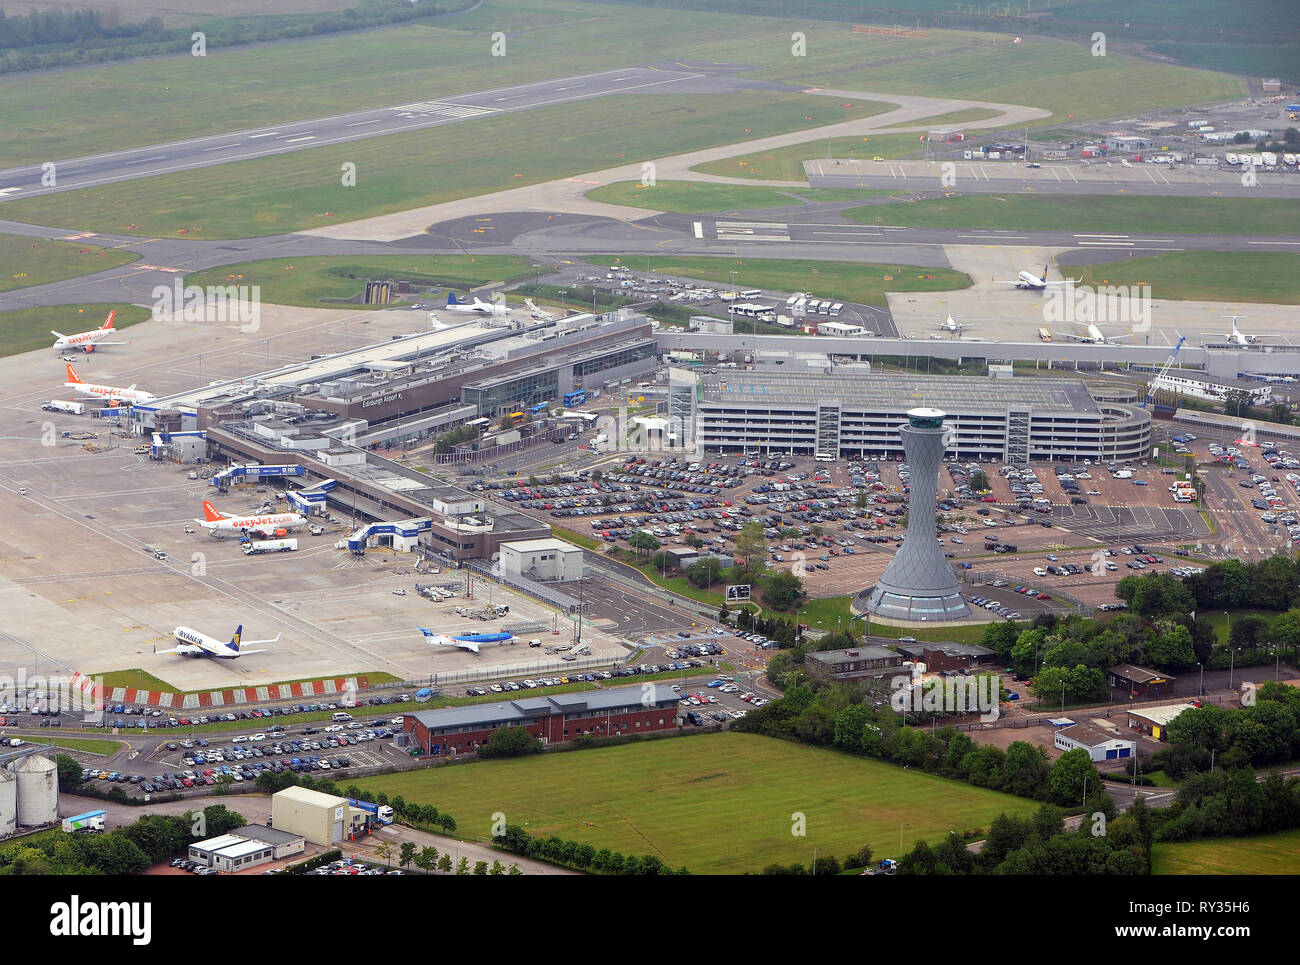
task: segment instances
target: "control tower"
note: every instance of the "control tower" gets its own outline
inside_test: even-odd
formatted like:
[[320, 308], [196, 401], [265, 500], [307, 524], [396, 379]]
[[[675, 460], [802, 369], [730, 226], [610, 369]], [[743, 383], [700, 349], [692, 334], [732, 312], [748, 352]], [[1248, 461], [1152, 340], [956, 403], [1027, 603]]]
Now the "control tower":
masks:
[[944, 412], [934, 408], [916, 408], [908, 411], [909, 424], [899, 428], [910, 473], [907, 532], [903, 543], [869, 595], [867, 608], [872, 614], [914, 622], [936, 622], [962, 619], [970, 616], [970, 610], [960, 592], [959, 583], [937, 540], [934, 521], [939, 467], [945, 447]]

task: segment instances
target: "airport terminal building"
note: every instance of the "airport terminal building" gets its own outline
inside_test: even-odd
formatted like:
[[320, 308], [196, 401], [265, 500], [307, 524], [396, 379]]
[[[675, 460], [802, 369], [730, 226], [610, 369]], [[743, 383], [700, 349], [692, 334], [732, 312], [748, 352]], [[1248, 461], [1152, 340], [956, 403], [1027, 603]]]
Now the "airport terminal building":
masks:
[[1147, 458], [1151, 453], [1152, 417], [1138, 406], [1096, 399], [1082, 381], [1051, 378], [996, 379], [884, 373], [823, 374], [776, 371], [736, 370], [701, 375], [696, 390], [675, 393], [675, 416], [688, 418], [696, 443], [708, 450], [745, 450], [836, 458], [844, 457], [893, 458], [904, 455], [900, 428], [908, 423], [907, 411], [921, 406], [942, 409], [954, 435], [944, 454], [969, 459], [992, 459], [1020, 464], [1036, 459], [1118, 461]]

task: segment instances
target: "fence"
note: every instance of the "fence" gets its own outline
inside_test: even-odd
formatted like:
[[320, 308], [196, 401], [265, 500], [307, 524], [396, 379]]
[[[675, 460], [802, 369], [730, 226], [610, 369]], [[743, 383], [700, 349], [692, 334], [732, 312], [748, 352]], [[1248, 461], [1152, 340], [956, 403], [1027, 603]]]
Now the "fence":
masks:
[[[611, 666], [611, 660], [607, 657], [583, 657], [567, 660], [557, 657], [551, 660], [514, 664], [494, 664], [490, 666], [433, 674], [424, 679], [403, 681], [400, 686], [404, 689], [441, 686], [487, 679], [500, 679], [506, 677], [524, 677], [538, 675], [570, 674], [580, 670], [584, 671]], [[520, 691], [521, 696], [530, 692]]]
[[514, 442], [485, 448], [475, 451], [434, 454], [435, 465], [488, 462], [509, 454], [547, 442], [555, 443], [565, 441], [570, 430], [563, 427], [537, 433]]
[[1050, 594], [1054, 599], [1063, 601], [1079, 612], [1084, 617], [1094, 616], [1094, 608], [1061, 589], [1059, 585], [1045, 583], [1034, 580], [1027, 580], [1022, 577], [1010, 575], [1002, 571], [970, 570], [960, 570], [960, 579], [971, 584], [989, 584], [997, 580], [1004, 580], [1015, 586], [1023, 586]]

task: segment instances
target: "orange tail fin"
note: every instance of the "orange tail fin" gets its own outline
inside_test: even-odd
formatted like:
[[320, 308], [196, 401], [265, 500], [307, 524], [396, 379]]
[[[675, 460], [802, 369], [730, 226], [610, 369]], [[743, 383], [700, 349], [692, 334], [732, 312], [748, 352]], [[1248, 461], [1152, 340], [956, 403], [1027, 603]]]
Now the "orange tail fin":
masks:
[[66, 367], [67, 381], [71, 383], [80, 383], [81, 381], [71, 363], [66, 363]]
[[105, 330], [111, 330], [113, 329], [116, 312], [115, 310], [111, 310], [108, 315], [106, 320], [101, 328]]
[[226, 518], [215, 509], [210, 502], [205, 500], [202, 504], [207, 521], [213, 522]]

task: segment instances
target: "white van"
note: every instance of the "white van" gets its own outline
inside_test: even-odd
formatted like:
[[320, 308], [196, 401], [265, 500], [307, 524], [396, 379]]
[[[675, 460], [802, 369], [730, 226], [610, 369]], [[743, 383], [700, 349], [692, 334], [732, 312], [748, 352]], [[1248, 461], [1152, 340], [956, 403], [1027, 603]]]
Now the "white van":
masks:
[[345, 712], [340, 711], [332, 714], [332, 721], [350, 721], [353, 719], [351, 715]]

